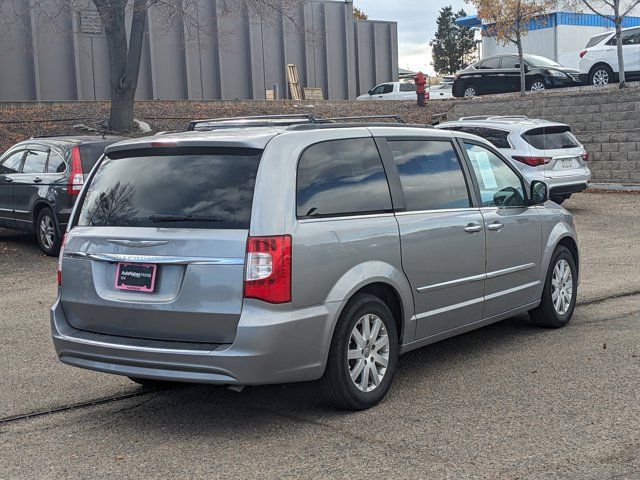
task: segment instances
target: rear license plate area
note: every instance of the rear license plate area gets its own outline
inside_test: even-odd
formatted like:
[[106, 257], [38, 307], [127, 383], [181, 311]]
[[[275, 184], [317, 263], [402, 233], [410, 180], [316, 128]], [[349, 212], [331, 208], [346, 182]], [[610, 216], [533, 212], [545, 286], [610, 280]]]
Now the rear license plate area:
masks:
[[556, 164], [555, 169], [560, 170], [566, 170], [576, 168], [578, 168], [579, 165], [577, 160], [573, 158], [567, 158], [565, 159], [560, 159]]
[[121, 290], [133, 291], [150, 293], [154, 291], [156, 282], [157, 270], [157, 265], [153, 264], [144, 264], [118, 263], [116, 271], [115, 288]]

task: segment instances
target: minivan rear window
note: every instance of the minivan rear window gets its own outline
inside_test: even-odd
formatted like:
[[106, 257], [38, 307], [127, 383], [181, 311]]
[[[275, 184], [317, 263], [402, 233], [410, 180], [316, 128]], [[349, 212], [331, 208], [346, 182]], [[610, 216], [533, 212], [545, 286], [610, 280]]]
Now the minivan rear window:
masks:
[[82, 203], [77, 226], [109, 226], [214, 229], [245, 229], [249, 228], [255, 181], [262, 151], [254, 149], [226, 148], [164, 148], [133, 151], [115, 152], [105, 157], [94, 174]]
[[523, 139], [533, 147], [540, 150], [547, 150], [567, 148], [575, 148], [581, 145], [571, 132], [570, 127], [566, 126], [553, 126], [551, 127], [542, 127], [529, 130], [522, 135]]

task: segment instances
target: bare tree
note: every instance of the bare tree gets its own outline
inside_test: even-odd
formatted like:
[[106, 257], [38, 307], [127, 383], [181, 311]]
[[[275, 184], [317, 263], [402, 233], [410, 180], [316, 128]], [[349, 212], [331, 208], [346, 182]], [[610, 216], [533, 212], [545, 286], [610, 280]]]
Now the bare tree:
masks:
[[[109, 122], [109, 128], [114, 131], [126, 132], [133, 128], [133, 107], [139, 76], [144, 37], [148, 27], [147, 22], [149, 10], [162, 17], [169, 27], [176, 21], [182, 22], [188, 34], [204, 34], [216, 43], [220, 43], [223, 37], [233, 32], [222, 32], [205, 20], [201, 11], [203, 2], [217, 2], [219, 16], [237, 16], [244, 12], [250, 12], [252, 17], [268, 22], [273, 22], [282, 18], [287, 26], [304, 31], [296, 22], [295, 10], [307, 0], [30, 0], [28, 9], [38, 11], [42, 21], [54, 23], [70, 9], [75, 15], [91, 3], [96, 8], [104, 29], [107, 44], [110, 74], [111, 108]], [[14, 1], [14, 15], [17, 20], [29, 12], [17, 11]], [[1, 7], [5, 0], [0, 0]]]
[[615, 28], [615, 33], [617, 53], [619, 77], [619, 88], [626, 88], [626, 83], [622, 43], [622, 24], [625, 17], [631, 13], [634, 8], [640, 5], [640, 0], [569, 0], [566, 4], [570, 7], [579, 6], [583, 6], [595, 14], [612, 22]]
[[516, 45], [518, 51], [520, 70], [520, 92], [523, 96], [526, 90], [525, 67], [523, 56], [522, 38], [528, 33], [531, 22], [535, 20], [545, 21], [545, 16], [555, 5], [555, 0], [466, 0], [476, 7], [479, 17], [488, 22], [483, 34], [495, 36], [497, 41], [504, 44], [512, 43]]

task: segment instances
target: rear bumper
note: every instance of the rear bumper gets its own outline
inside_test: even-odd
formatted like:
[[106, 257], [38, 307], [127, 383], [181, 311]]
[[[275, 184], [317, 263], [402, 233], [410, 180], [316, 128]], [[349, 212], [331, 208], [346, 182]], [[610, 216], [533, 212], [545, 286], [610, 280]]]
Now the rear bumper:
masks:
[[246, 301], [234, 342], [227, 345], [216, 345], [211, 348], [192, 348], [183, 342], [157, 342], [134, 339], [130, 342], [111, 342], [108, 335], [95, 335], [75, 329], [68, 322], [58, 299], [51, 309], [51, 322], [53, 342], [60, 361], [69, 365], [114, 374], [158, 380], [216, 384], [249, 385], [305, 381], [319, 379], [323, 375], [335, 317], [339, 308], [339, 302], [301, 309], [263, 304], [255, 301]]
[[552, 186], [550, 190], [550, 196], [565, 195], [569, 195], [575, 193], [582, 192], [588, 188], [588, 183], [584, 182], [586, 183], [568, 184], [562, 185]]

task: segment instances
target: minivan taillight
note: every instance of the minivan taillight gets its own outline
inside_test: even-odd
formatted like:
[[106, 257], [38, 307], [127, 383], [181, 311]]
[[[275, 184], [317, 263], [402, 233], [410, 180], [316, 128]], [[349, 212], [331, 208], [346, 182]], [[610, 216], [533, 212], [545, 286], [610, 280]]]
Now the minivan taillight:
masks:
[[290, 234], [281, 236], [249, 237], [247, 244], [246, 267], [244, 293], [246, 298], [252, 298], [271, 303], [286, 303], [291, 301], [291, 274], [292, 240]]
[[544, 165], [549, 163], [553, 159], [550, 157], [545, 157], [523, 156], [512, 156], [513, 159], [520, 162], [533, 167]]
[[579, 57], [582, 58], [587, 54], [587, 50], [583, 50], [579, 53]]
[[58, 287], [60, 287], [62, 283], [62, 263], [66, 241], [67, 236], [65, 232], [61, 245], [57, 266], [57, 283]]
[[581, 155], [582, 159], [584, 162], [588, 162], [590, 157], [590, 154], [587, 152], [586, 152]]
[[68, 182], [67, 189], [68, 193], [72, 195], [78, 195], [82, 188], [84, 181], [84, 177], [81, 158], [80, 149], [78, 146], [73, 146], [71, 153], [71, 170]]

